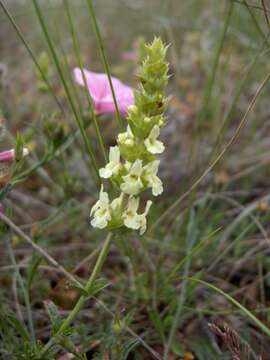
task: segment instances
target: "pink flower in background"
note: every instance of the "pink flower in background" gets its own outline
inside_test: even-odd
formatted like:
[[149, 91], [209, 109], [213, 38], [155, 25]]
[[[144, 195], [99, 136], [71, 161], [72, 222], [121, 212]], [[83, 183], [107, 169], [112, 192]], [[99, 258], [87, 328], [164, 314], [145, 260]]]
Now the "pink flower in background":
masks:
[[139, 38], [134, 41], [133, 40], [132, 46], [132, 50], [130, 51], [126, 51], [121, 55], [122, 59], [126, 61], [130, 61], [134, 62], [138, 61], [139, 57], [139, 52], [140, 44], [143, 40]]
[[[15, 160], [15, 150], [13, 149], [9, 149], [11, 150], [6, 150], [2, 152], [0, 152], [0, 162], [10, 162]], [[23, 148], [22, 156], [25, 156], [29, 154], [29, 150], [27, 148]]]
[[[98, 114], [111, 113], [115, 112], [115, 108], [110, 86], [107, 75], [102, 73], [97, 73], [83, 69], [83, 73], [79, 68], [74, 68], [74, 76], [76, 81], [79, 85], [84, 86], [84, 80], [83, 75], [84, 72], [87, 88], [93, 100], [96, 113]], [[120, 112], [126, 114], [129, 106], [134, 104], [134, 100], [133, 89], [123, 83], [115, 77], [111, 77], [114, 90], [118, 107]]]

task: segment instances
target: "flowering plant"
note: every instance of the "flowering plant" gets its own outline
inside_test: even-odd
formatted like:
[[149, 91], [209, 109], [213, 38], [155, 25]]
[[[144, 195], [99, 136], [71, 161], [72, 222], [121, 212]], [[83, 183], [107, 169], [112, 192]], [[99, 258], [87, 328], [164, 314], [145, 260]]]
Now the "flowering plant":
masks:
[[117, 187], [120, 193], [118, 197], [111, 201], [103, 186], [100, 191], [99, 199], [91, 210], [92, 226], [99, 228], [107, 228], [111, 230], [124, 227], [137, 230], [142, 234], [146, 231], [146, 217], [153, 201], [148, 200], [143, 212], [138, 213], [140, 202], [139, 194], [150, 187], [154, 196], [160, 195], [163, 191], [162, 182], [157, 175], [160, 161], [155, 157], [164, 151], [164, 145], [158, 138], [160, 134], [160, 129], [165, 123], [164, 113], [166, 106], [165, 89], [168, 79], [168, 65], [165, 59], [167, 48], [159, 38], [155, 38], [152, 44], [143, 46], [144, 59], [139, 70], [140, 88], [134, 93], [134, 104], [128, 107], [127, 116], [128, 125], [126, 131], [118, 135], [116, 146], [109, 147], [109, 162], [98, 171], [101, 178], [110, 179]]

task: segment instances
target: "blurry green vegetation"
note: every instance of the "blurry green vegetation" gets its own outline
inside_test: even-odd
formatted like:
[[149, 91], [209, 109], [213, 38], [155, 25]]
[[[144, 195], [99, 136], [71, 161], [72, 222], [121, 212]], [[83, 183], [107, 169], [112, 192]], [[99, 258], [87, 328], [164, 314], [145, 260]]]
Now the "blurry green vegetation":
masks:
[[[254, 314], [266, 327], [270, 328], [269, 305], [270, 298], [269, 259], [269, 138], [270, 130], [269, 83], [256, 98], [256, 91], [270, 72], [269, 53], [270, 39], [266, 16], [260, 0], [219, 1], [215, 0], [97, 0], [94, 4], [112, 75], [135, 87], [139, 44], [142, 38], [149, 41], [159, 34], [170, 45], [168, 58], [171, 75], [168, 92], [171, 97], [163, 139], [167, 152], [161, 160], [161, 174], [165, 188], [163, 196], [156, 200], [150, 214], [148, 233], [143, 238], [131, 233], [116, 240], [104, 266], [102, 275], [110, 285], [97, 293], [98, 301], [91, 299], [68, 332], [69, 337], [59, 339], [57, 353], [51, 355], [56, 359], [65, 352], [73, 352], [80, 359], [106, 359], [110, 356], [114, 359], [193, 359], [206, 360], [229, 359], [235, 354], [208, 328], [208, 323], [226, 323], [237, 332], [241, 346], [247, 349], [250, 359], [269, 359], [270, 340], [245, 312], [229, 303], [227, 298], [199, 281], [205, 281], [220, 289]], [[95, 172], [79, 132], [84, 133], [98, 167], [104, 162], [85, 91], [74, 84], [71, 71], [78, 63], [69, 20], [62, 1], [39, 1], [55, 52], [74, 105], [73, 112], [36, 16], [32, 1], [21, 2], [4, 1], [41, 69], [40, 74], [4, 12], [0, 10], [0, 108], [6, 129], [0, 145], [5, 149], [7, 144], [14, 146], [16, 133], [20, 132], [24, 143], [31, 149], [31, 155], [7, 178], [7, 168], [0, 169], [1, 197], [7, 216], [40, 247], [44, 249], [82, 283], [88, 277], [105, 236], [89, 226], [89, 212], [98, 195]], [[48, 341], [51, 332], [73, 307], [80, 293], [61, 273], [27, 244], [16, 229], [1, 224], [0, 295], [0, 359], [37, 359], [43, 343]], [[69, 4], [83, 66], [94, 71], [105, 72], [85, 1], [70, 0]], [[256, 100], [238, 136], [217, 164], [182, 201], [163, 217], [165, 211], [188, 190], [233, 137], [254, 96]], [[118, 128], [114, 115], [98, 117], [98, 123], [106, 148], [114, 144]], [[30, 341], [31, 317], [38, 344]], [[80, 132], [73, 119], [74, 112], [80, 121]], [[56, 305], [44, 306], [44, 301], [49, 299]], [[187, 281], [190, 276], [198, 281]]]

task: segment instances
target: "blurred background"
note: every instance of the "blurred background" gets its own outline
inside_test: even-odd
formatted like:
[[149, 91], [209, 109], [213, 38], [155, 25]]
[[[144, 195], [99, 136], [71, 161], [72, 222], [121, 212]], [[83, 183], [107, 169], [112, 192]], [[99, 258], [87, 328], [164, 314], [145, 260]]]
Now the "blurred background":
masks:
[[[75, 335], [75, 342], [88, 351], [90, 360], [100, 351], [109, 348], [116, 318], [124, 318], [155, 352], [161, 354], [176, 316], [180, 316], [169, 359], [200, 360], [230, 359], [233, 354], [222, 338], [206, 324], [218, 322], [225, 323], [238, 334], [242, 346], [236, 359], [270, 359], [270, 340], [221, 295], [197, 284], [181, 282], [175, 275], [167, 282], [168, 274], [179, 267], [179, 274], [198, 276], [222, 289], [253, 311], [264, 324], [269, 325], [270, 280], [269, 275], [269, 162], [270, 129], [269, 84], [265, 83], [261, 92], [257, 93], [270, 70], [269, 54], [270, 2], [257, 0], [97, 0], [94, 5], [111, 72], [129, 86], [136, 88], [140, 45], [159, 35], [168, 45], [169, 73], [167, 123], [161, 136], [167, 150], [161, 157], [160, 176], [164, 184], [164, 193], [156, 202], [149, 221], [150, 225], [159, 224], [145, 239], [142, 249], [135, 235], [131, 237], [126, 248], [122, 245], [114, 247], [103, 271], [111, 285], [102, 292], [101, 298], [108, 305], [113, 317], [93, 300], [81, 316], [80, 332]], [[88, 275], [91, 258], [84, 262], [85, 256], [99, 249], [104, 235], [89, 226], [89, 210], [98, 195], [94, 180], [89, 174], [86, 156], [66, 95], [32, 1], [3, 0], [0, 15], [0, 82], [1, 148], [14, 147], [17, 132], [21, 134], [31, 153], [22, 169], [33, 169], [9, 191], [7, 187], [13, 176], [9, 168], [1, 165], [0, 181], [2, 188], [0, 199], [8, 216], [70, 271], [82, 277]], [[72, 27], [63, 1], [46, 0], [39, 3], [51, 38], [76, 106], [80, 111], [100, 164], [102, 159], [94, 132], [84, 90], [75, 84], [72, 71], [78, 64], [73, 40], [76, 33], [84, 68], [94, 71], [105, 72], [85, 0], [69, 0]], [[44, 342], [48, 339], [50, 328], [42, 301], [49, 299], [66, 312], [71, 309], [79, 295], [77, 289], [67, 289], [63, 277], [43, 264], [39, 256], [14, 233], [3, 228], [3, 236], [10, 239], [22, 276], [28, 279], [38, 337]], [[0, 314], [10, 308], [16, 314], [21, 299], [16, 290], [16, 277], [9, 267], [10, 262], [7, 249], [0, 250], [0, 297], [4, 304]], [[98, 120], [107, 146], [114, 145], [118, 130], [115, 116], [102, 115]], [[166, 210], [178, 200], [219, 156], [225, 147], [226, 152], [190, 193], [159, 222]], [[127, 359], [153, 359], [153, 355], [139, 342], [130, 352]], [[42, 161], [52, 142], [63, 138], [68, 139], [54, 158]], [[60, 108], [35, 67], [33, 59], [40, 65], [60, 103]], [[130, 339], [125, 333], [117, 341], [124, 343]], [[24, 269], [25, 263], [36, 270], [32, 273]], [[199, 245], [192, 259], [186, 257]], [[255, 105], [249, 112], [253, 99]], [[240, 129], [238, 136], [230, 143]]]

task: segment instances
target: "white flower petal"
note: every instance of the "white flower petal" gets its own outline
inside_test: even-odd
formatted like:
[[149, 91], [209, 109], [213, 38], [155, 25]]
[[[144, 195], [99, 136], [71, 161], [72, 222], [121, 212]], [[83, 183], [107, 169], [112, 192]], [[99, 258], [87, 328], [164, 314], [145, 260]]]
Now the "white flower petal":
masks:
[[164, 150], [165, 149], [164, 144], [160, 141], [157, 140], [153, 141], [146, 139], [144, 142], [145, 145], [147, 150], [152, 154], [161, 154]]
[[141, 236], [146, 230], [147, 222], [146, 217], [149, 211], [152, 204], [152, 201], [148, 200], [146, 205], [145, 210], [143, 214], [139, 215], [140, 217], [140, 232], [139, 232]]
[[156, 174], [157, 174], [160, 161], [158, 160], [156, 160], [145, 166], [145, 172], [143, 177], [146, 182], [147, 182], [148, 186], [148, 187], [152, 188], [152, 193], [155, 197], [156, 196], [160, 195], [163, 191], [163, 187], [162, 182], [158, 177]]
[[101, 228], [105, 228], [111, 219], [110, 209], [109, 204], [109, 197], [107, 193], [103, 191], [103, 184], [101, 187], [99, 200], [96, 203], [92, 208], [90, 212], [90, 216], [93, 216], [93, 219], [91, 221], [91, 225], [94, 227]]
[[109, 178], [114, 175], [117, 175], [121, 167], [120, 156], [120, 152], [118, 147], [116, 146], [112, 147], [110, 147], [109, 159], [110, 161], [107, 165], [99, 170], [99, 173], [100, 177], [105, 178]]
[[145, 167], [146, 174], [150, 176], [151, 175], [155, 175], [157, 174], [160, 162], [159, 160], [154, 160]]
[[152, 129], [148, 137], [144, 142], [145, 145], [148, 151], [153, 154], [159, 154], [163, 152], [165, 148], [162, 142], [158, 140], [157, 139], [160, 133], [160, 130], [158, 126], [156, 124]]
[[139, 200], [138, 198], [130, 197], [128, 201], [127, 208], [124, 214], [123, 213], [124, 225], [127, 227], [136, 230], [140, 228], [140, 215], [137, 214], [137, 212], [139, 205]]
[[141, 176], [142, 172], [142, 160], [137, 159], [132, 165], [130, 170], [130, 174], [134, 175]]
[[146, 204], [146, 205], [144, 213], [145, 216], [149, 214], [148, 213], [152, 204], [152, 201], [148, 200]]
[[130, 196], [128, 203], [128, 211], [130, 211], [136, 213], [138, 209], [139, 205], [139, 198], [131, 197]]
[[109, 197], [107, 193], [103, 191], [103, 187], [102, 185], [102, 189], [100, 193], [100, 198], [99, 200], [102, 207], [107, 206], [109, 203]]
[[141, 225], [140, 223], [140, 219], [138, 218], [138, 214], [137, 216], [131, 217], [126, 217], [124, 220], [124, 225], [128, 228], [135, 230], [138, 230], [139, 229]]
[[121, 195], [117, 198], [112, 201], [110, 206], [111, 206], [112, 211], [116, 211], [122, 204], [123, 199], [124, 195], [122, 192]]
[[144, 217], [142, 221], [141, 221], [139, 234], [142, 235], [144, 234], [146, 230], [147, 224], [146, 218]]
[[114, 147], [110, 147], [109, 158], [110, 162], [112, 162], [119, 163], [120, 161], [120, 151], [118, 147], [119, 146], [112, 146]]
[[137, 159], [130, 167], [128, 170], [130, 172], [125, 176], [123, 176], [123, 182], [120, 187], [123, 192], [130, 195], [137, 195], [143, 187], [143, 182], [142, 184], [141, 176], [143, 171], [142, 160]]
[[156, 196], [160, 195], [163, 191], [163, 185], [161, 180], [156, 176], [152, 178], [152, 193], [155, 197]]
[[130, 175], [128, 175], [123, 177], [124, 182], [122, 183], [120, 187], [123, 192], [129, 195], [137, 195], [143, 187], [143, 184], [140, 178], [136, 180], [137, 179], [132, 179]]
[[91, 225], [94, 227], [102, 229], [106, 227], [108, 222], [108, 220], [106, 218], [102, 217], [94, 217], [91, 222]]

